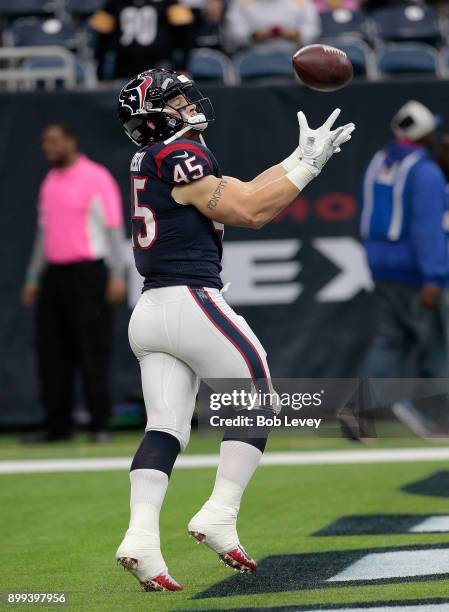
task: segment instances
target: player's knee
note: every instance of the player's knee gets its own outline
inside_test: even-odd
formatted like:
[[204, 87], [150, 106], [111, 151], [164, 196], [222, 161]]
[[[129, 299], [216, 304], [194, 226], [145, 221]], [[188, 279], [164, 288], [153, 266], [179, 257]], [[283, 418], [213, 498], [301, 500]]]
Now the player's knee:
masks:
[[176, 438], [179, 443], [180, 448], [180, 452], [183, 452], [186, 448], [189, 442], [190, 438], [190, 425], [185, 428], [180, 428], [162, 427], [155, 425], [148, 425], [146, 429], [147, 432], [154, 431], [158, 431], [166, 433]]

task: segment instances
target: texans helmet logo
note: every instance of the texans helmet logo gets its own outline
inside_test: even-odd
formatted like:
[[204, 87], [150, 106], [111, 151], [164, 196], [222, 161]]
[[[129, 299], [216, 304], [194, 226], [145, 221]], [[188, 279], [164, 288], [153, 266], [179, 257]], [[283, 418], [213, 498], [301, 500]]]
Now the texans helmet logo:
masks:
[[147, 91], [153, 81], [153, 76], [146, 74], [141, 74], [121, 91], [120, 98], [120, 106], [129, 108], [133, 114], [138, 113], [143, 107]]

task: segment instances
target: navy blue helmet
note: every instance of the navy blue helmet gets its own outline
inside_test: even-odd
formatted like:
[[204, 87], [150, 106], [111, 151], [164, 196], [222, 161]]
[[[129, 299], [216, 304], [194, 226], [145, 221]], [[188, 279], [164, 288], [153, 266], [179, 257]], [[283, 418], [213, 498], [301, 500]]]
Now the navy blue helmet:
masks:
[[[118, 104], [118, 112], [119, 118], [126, 133], [136, 145], [141, 146], [165, 140], [181, 132], [180, 136], [190, 129], [202, 131], [207, 127], [208, 123], [214, 120], [214, 112], [210, 99], [203, 96], [192, 80], [171, 70], [161, 69], [150, 69], [135, 76], [123, 87], [119, 95]], [[183, 95], [187, 103], [183, 108], [171, 109], [169, 101], [179, 95]], [[182, 115], [182, 111], [193, 104], [196, 108], [196, 114], [192, 116]], [[147, 126], [150, 120], [154, 127]]]

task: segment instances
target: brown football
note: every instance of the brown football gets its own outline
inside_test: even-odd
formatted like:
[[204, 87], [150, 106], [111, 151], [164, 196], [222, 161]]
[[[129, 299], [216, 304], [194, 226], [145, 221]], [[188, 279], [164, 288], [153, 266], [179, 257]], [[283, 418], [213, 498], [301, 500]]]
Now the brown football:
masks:
[[334, 47], [322, 44], [313, 44], [302, 48], [295, 53], [292, 59], [293, 65], [296, 72], [301, 81], [306, 85], [315, 90], [322, 91], [335, 91], [347, 85], [353, 79], [353, 67], [351, 62], [345, 53], [339, 49]]

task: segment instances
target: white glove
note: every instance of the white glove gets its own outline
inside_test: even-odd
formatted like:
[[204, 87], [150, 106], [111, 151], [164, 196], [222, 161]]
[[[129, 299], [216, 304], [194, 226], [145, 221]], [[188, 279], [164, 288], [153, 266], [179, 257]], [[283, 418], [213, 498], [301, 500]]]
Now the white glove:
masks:
[[355, 130], [355, 126], [352, 122], [332, 131], [330, 129], [334, 124], [341, 111], [337, 107], [322, 126], [316, 130], [309, 129], [306, 117], [302, 111], [298, 113], [298, 120], [300, 128], [299, 153], [300, 161], [307, 164], [313, 168], [312, 172], [317, 176], [333, 154], [340, 151], [340, 145], [351, 139], [351, 133]]
[[316, 130], [309, 129], [306, 117], [302, 111], [298, 113], [298, 119], [300, 130], [299, 145], [291, 156], [282, 162], [282, 166], [288, 171], [287, 176], [301, 191], [309, 181], [316, 177], [333, 154], [340, 152], [341, 145], [351, 139], [351, 135], [356, 127], [352, 122], [332, 131], [330, 131], [341, 111], [337, 107], [321, 127]]
[[[334, 134], [330, 130], [341, 111], [340, 109], [335, 109], [325, 123], [317, 130], [311, 130], [308, 125], [307, 120], [302, 111], [297, 113], [300, 130], [300, 137], [298, 146], [291, 155], [280, 163], [287, 172], [295, 168], [298, 164], [302, 156], [307, 143], [306, 142], [307, 136], [321, 138], [327, 134]], [[350, 135], [355, 128], [354, 124], [350, 123], [338, 129], [349, 131], [349, 136], [348, 141], [350, 139]], [[337, 145], [335, 152], [340, 152], [340, 149]], [[343, 145], [343, 141], [339, 143]]]

